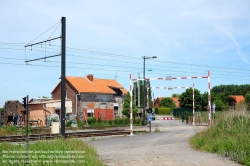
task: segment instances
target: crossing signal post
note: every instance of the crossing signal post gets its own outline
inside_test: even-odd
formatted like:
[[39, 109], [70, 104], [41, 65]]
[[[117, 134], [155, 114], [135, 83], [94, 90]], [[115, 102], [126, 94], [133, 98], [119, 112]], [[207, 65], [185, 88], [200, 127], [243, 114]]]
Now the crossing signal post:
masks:
[[22, 104], [25, 109], [24, 113], [26, 114], [26, 137], [27, 149], [28, 151], [28, 94], [26, 97], [22, 98], [23, 100], [22, 99]]
[[21, 98], [23, 99], [22, 104], [25, 109], [26, 109], [27, 105], [27, 101], [26, 103], [27, 99], [27, 97], [23, 97], [25, 98]]
[[146, 110], [148, 114], [149, 130], [150, 134], [151, 132], [151, 128], [152, 114], [152, 108], [150, 107], [146, 109]]

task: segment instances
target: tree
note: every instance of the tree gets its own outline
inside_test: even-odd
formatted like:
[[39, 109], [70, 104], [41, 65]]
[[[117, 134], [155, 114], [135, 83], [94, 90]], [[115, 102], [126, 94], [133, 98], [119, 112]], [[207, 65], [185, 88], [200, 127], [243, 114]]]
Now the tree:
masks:
[[[184, 108], [188, 108], [193, 109], [193, 92], [192, 88], [188, 88], [190, 89], [186, 89], [186, 91], [182, 93], [180, 97], [179, 96], [180, 107]], [[201, 109], [201, 95], [199, 90], [195, 89], [194, 90], [194, 96], [195, 106], [195, 110], [197, 110]]]
[[250, 92], [249, 92], [245, 94], [244, 99], [245, 97], [245, 101], [249, 106], [250, 104]]
[[161, 98], [160, 105], [162, 107], [174, 108], [175, 106], [175, 104], [171, 98], [167, 97], [162, 99]]
[[172, 97], [178, 97], [182, 94], [174, 94], [176, 93], [172, 94]]
[[215, 101], [214, 99], [214, 102], [216, 106], [216, 111], [220, 111], [226, 108], [226, 106], [224, 102], [220, 99], [216, 99]]
[[[150, 88], [150, 81], [148, 80], [146, 80], [145, 82], [146, 88], [144, 93], [144, 90], [143, 81], [139, 81], [139, 85], [138, 86], [138, 82], [134, 82], [133, 85], [133, 91], [132, 89], [133, 97], [133, 104], [134, 102], [137, 107], [138, 105], [138, 91], [140, 86], [140, 107], [143, 107], [143, 97], [145, 94], [145, 107], [147, 104], [146, 105], [147, 97], [147, 84]], [[149, 95], [149, 106], [152, 107], [153, 105], [151, 91], [151, 89], [149, 89], [148, 93]]]
[[5, 110], [5, 106], [4, 104], [2, 108], [0, 108], [0, 111], [4, 111]]
[[[130, 93], [128, 92], [125, 97], [123, 106], [123, 110], [122, 111], [123, 115], [128, 116], [126, 117], [130, 117]], [[138, 108], [136, 106], [134, 102], [132, 102], [133, 116], [134, 117], [136, 116], [138, 112]]]

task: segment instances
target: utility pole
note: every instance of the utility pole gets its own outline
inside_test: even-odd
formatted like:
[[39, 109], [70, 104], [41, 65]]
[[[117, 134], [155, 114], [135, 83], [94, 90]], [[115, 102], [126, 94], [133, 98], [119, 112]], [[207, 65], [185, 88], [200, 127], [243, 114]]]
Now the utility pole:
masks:
[[65, 104], [66, 90], [65, 86], [66, 64], [66, 17], [62, 17], [61, 22], [61, 35], [62, 36], [51, 39], [48, 39], [48, 40], [32, 44], [28, 44], [23, 47], [27, 48], [25, 47], [31, 47], [34, 45], [36, 45], [52, 41], [53, 40], [60, 39], [61, 37], [61, 54], [49, 56], [46, 56], [42, 58], [40, 58], [24, 61], [27, 63], [33, 61], [50, 58], [58, 56], [61, 56], [61, 134], [64, 139], [65, 137], [65, 117], [66, 111]]
[[65, 123], [66, 117], [65, 119], [66, 110], [65, 106], [66, 90], [65, 85], [66, 65], [66, 18], [64, 17], [62, 17], [62, 29], [61, 51], [61, 134], [65, 139]]
[[140, 85], [141, 87], [140, 83], [140, 79], [139, 81], [140, 77], [140, 73], [138, 73], [138, 108], [140, 108]]
[[[134, 87], [134, 102], [136, 106], [136, 90], [137, 90], [136, 86], [132, 86]], [[136, 84], [135, 83], [135, 85], [136, 85]]]

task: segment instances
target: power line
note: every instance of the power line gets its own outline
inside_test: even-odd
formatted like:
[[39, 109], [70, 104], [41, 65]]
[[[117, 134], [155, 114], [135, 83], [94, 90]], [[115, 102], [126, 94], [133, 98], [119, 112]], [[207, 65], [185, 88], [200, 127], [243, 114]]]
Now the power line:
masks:
[[58, 22], [54, 25], [45, 31], [37, 37], [30, 42], [25, 45], [28, 45], [34, 41], [41, 36], [51, 29], [58, 24], [60, 24], [62, 22], [60, 21]]
[[[155, 60], [156, 61], [162, 63], [178, 64], [192, 66], [197, 66], [202, 68], [208, 67], [206, 68], [211, 68], [224, 69], [229, 70], [246, 71], [250, 71], [250, 70], [246, 69], [232, 68], [221, 67], [215, 66], [210, 66], [202, 65], [190, 64], [177, 62], [171, 61]], [[130, 59], [133, 58], [133, 60], [141, 60], [141, 58], [137, 58], [129, 56], [125, 56], [116, 54], [112, 54], [99, 52], [92, 51], [79, 49], [70, 47], [67, 47], [67, 48], [76, 50], [80, 50], [80, 51], [80, 53], [96, 55], [107, 55], [118, 56], [128, 58]], [[123, 62], [124, 64], [124, 61], [119, 61], [111, 59], [112, 60], [108, 59], [97, 58], [89, 57], [85, 57], [86, 58], [98, 59], [101, 60], [108, 61]], [[83, 57], [85, 56], [80, 56], [67, 54], [70, 56], [79, 57]], [[131, 62], [127, 62], [125, 63], [136, 64], [141, 64], [139, 63]], [[222, 72], [226, 73], [230, 71], [217, 71], [213, 70], [213, 71], [218, 72]], [[198, 68], [197, 68], [190, 69], [192, 70], [202, 70]], [[68, 52], [79, 52], [79, 51], [72, 51], [68, 50]], [[10, 49], [12, 48], [0, 48], [1, 49]], [[180, 68], [182, 67], [169, 67], [172, 68]], [[160, 67], [164, 67], [166, 66], [158, 65]], [[22, 50], [20, 49], [12, 49], [14, 50]], [[54, 52], [47, 52], [50, 53], [56, 53]], [[187, 68], [182, 68], [184, 69], [189, 69]], [[52, 46], [56, 46], [57, 47], [56, 45], [52, 45]], [[37, 50], [35, 51], [39, 51], [41, 50]], [[2, 42], [0, 42], [0, 43], [4, 43]], [[43, 52], [45, 51], [40, 51]], [[210, 71], [212, 71], [211, 69]], [[246, 74], [248, 74], [247, 72]]]

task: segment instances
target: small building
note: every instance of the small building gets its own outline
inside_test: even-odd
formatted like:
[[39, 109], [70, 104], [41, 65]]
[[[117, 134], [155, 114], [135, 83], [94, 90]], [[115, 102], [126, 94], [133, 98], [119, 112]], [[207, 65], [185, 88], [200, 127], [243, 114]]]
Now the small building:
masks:
[[[61, 107], [61, 101], [59, 100], [47, 99], [43, 99], [39, 98], [41, 99], [31, 99], [28, 104], [29, 104], [29, 110], [30, 108], [29, 115], [29, 120], [36, 121], [37, 121], [40, 126], [42, 126], [46, 125], [46, 117], [52, 114], [58, 114], [60, 119], [61, 111], [60, 113]], [[66, 100], [65, 103], [66, 110], [66, 114], [72, 113], [72, 101], [70, 100]]]
[[21, 115], [20, 118], [21, 118], [20, 121], [23, 122], [23, 118], [22, 117], [24, 114], [25, 109], [22, 104], [23, 103], [21, 103], [17, 100], [9, 100], [5, 102], [5, 109], [4, 114], [1, 114], [1, 125], [8, 125], [8, 122], [11, 120], [9, 119], [14, 120], [13, 117], [14, 119], [13, 115]]
[[230, 97], [234, 98], [236, 102], [235, 104], [238, 104], [242, 102], [245, 102], [245, 99], [243, 95], [230, 95]]
[[[95, 78], [91, 73], [85, 77], [80, 77], [66, 76], [66, 99], [72, 100], [72, 113], [78, 115], [79, 118], [85, 120], [89, 117], [99, 118], [103, 120], [114, 120], [115, 117], [121, 117], [122, 115], [123, 104], [124, 98], [127, 93], [127, 90], [119, 84], [116, 80], [111, 79], [107, 79]], [[61, 100], [61, 82], [59, 82], [52, 92], [52, 96], [54, 100]]]

